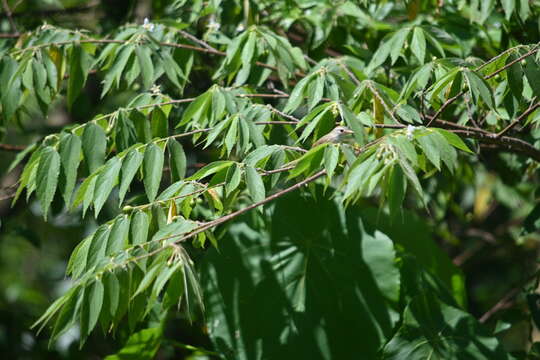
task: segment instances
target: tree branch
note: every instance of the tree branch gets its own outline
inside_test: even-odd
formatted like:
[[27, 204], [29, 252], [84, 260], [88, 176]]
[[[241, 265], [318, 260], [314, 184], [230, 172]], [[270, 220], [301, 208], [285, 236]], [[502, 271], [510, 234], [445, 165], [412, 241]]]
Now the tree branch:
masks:
[[506, 127], [503, 130], [496, 134], [496, 138], [497, 138], [505, 134], [524, 119], [538, 108], [540, 107], [540, 101], [538, 101], [535, 105], [531, 104], [528, 109]]
[[[490, 74], [484, 76], [484, 79], [487, 80], [493, 77], [512, 66], [514, 64], [536, 53], [540, 44], [537, 44], [529, 51], [523, 55], [517, 58]], [[465, 91], [461, 91], [461, 92], [446, 101], [426, 125], [428, 128], [432, 123], [432, 122], [436, 120], [445, 109], [454, 102], [460, 97], [465, 94]]]
[[485, 313], [482, 316], [479, 320], [480, 323], [485, 323], [498, 311], [510, 306], [509, 302], [515, 296], [519, 293], [523, 286], [524, 286], [538, 276], [540, 270], [538, 270], [521, 282], [520, 284], [513, 288], [507, 293], [491, 308]]
[[496, 137], [496, 134], [486, 134], [479, 132], [475, 132], [467, 130], [449, 130], [452, 132], [470, 138], [476, 139], [482, 142], [490, 144], [494, 144], [509, 151], [526, 155], [531, 158], [539, 162], [540, 162], [540, 150], [536, 148], [527, 142], [517, 138], [504, 136], [500, 137]]
[[0, 144], [0, 150], [4, 151], [13, 152], [18, 152], [23, 151], [26, 147], [27, 146], [16, 145], [4, 144]]
[[20, 34], [18, 33], [3, 33], [5, 34], [0, 34], [0, 39], [5, 39], [16, 38], [20, 37]]
[[[233, 219], [256, 208], [274, 200], [307, 184], [312, 182], [326, 174], [326, 170], [321, 170], [313, 175], [287, 188], [273, 194], [260, 201], [221, 217], [217, 219], [203, 224], [185, 235], [172, 235], [150, 241], [153, 242], [159, 242], [170, 239], [180, 238], [164, 246], [160, 247], [152, 251], [142, 255], [130, 258], [126, 262], [114, 265], [113, 268], [124, 266], [130, 262], [135, 262], [155, 255], [168, 248], [193, 237], [203, 232]], [[138, 246], [149, 244], [139, 244]]]
[[215, 52], [218, 52], [218, 50], [214, 48], [204, 41], [199, 39], [196, 37], [183, 30], [179, 30], [179, 33], [184, 37], [203, 47]]
[[7, 0], [2, 0], [3, 7], [5, 12], [5, 16], [6, 16], [14, 32], [18, 34], [19, 32], [15, 23], [13, 19], [11, 10], [8, 4]]

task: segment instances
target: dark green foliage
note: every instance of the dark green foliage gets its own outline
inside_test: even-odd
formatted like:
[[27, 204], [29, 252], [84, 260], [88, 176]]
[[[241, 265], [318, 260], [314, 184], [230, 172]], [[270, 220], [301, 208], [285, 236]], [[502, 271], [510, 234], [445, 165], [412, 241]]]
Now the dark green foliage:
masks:
[[[527, 341], [516, 347], [491, 320], [507, 317], [508, 329], [526, 339], [530, 328], [519, 330], [520, 321], [538, 324], [537, 283], [533, 251], [539, 241], [538, 166], [540, 159], [540, 62], [538, 18], [540, 2], [520, 0], [301, 1], [185, 0], [147, 2], [151, 8], [126, 0], [121, 20], [104, 0], [93, 4], [80, 0], [75, 3], [99, 7], [100, 20], [54, 19], [38, 27], [35, 19], [16, 16], [32, 9], [33, 1], [6, 1], [0, 27], [18, 33], [0, 37], [0, 151], [19, 150], [8, 145], [11, 134], [31, 145], [15, 157], [8, 171], [17, 179], [12, 211], [38, 211], [49, 225], [78, 226], [66, 271], [70, 282], [34, 325], [55, 347], [76, 330], [80, 346], [92, 347], [101, 333], [118, 336], [124, 346], [108, 359], [197, 357], [237, 359], [348, 359], [497, 359], [534, 358], [538, 344], [526, 355]], [[495, 244], [513, 249], [505, 277], [486, 287], [474, 271], [469, 288], [468, 267], [458, 268], [484, 248]], [[518, 315], [489, 309], [516, 280], [520, 284], [507, 302], [515, 301]], [[483, 274], [495, 272], [487, 256], [477, 264]], [[183, 321], [181, 331], [168, 332], [168, 327]], [[22, 8], [10, 16], [9, 5]], [[153, 19], [137, 19], [151, 12]], [[27, 207], [20, 197], [25, 189]], [[528, 290], [524, 301], [520, 289]]]

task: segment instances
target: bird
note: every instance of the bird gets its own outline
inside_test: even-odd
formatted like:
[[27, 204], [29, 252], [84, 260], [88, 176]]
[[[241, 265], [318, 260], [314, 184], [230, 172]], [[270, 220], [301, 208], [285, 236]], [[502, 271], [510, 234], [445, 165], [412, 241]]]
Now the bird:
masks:
[[353, 131], [344, 126], [336, 126], [335, 128], [325, 135], [323, 136], [314, 143], [313, 142], [312, 148], [313, 148], [322, 144], [327, 143], [339, 143], [343, 141], [347, 136], [348, 135], [353, 134]]

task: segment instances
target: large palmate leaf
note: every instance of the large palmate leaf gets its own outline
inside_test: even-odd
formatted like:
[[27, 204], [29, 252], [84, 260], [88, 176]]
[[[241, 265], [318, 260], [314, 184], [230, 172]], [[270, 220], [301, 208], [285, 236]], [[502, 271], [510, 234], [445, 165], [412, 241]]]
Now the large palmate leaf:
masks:
[[484, 328], [469, 314], [457, 308], [444, 304], [430, 294], [418, 294], [405, 309], [403, 323], [396, 334], [386, 346], [383, 351], [383, 359], [456, 359], [515, 359], [504, 351], [500, 343], [488, 330]]

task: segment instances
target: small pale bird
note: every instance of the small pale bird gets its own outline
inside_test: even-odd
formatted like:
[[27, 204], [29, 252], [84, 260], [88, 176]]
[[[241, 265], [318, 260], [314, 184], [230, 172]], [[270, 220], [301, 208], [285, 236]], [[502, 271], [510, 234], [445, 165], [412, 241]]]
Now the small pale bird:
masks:
[[343, 141], [347, 136], [348, 135], [353, 134], [353, 131], [344, 126], [336, 126], [334, 129], [327, 134], [323, 136], [314, 143], [313, 143], [312, 147], [315, 147], [324, 143], [339, 143]]

